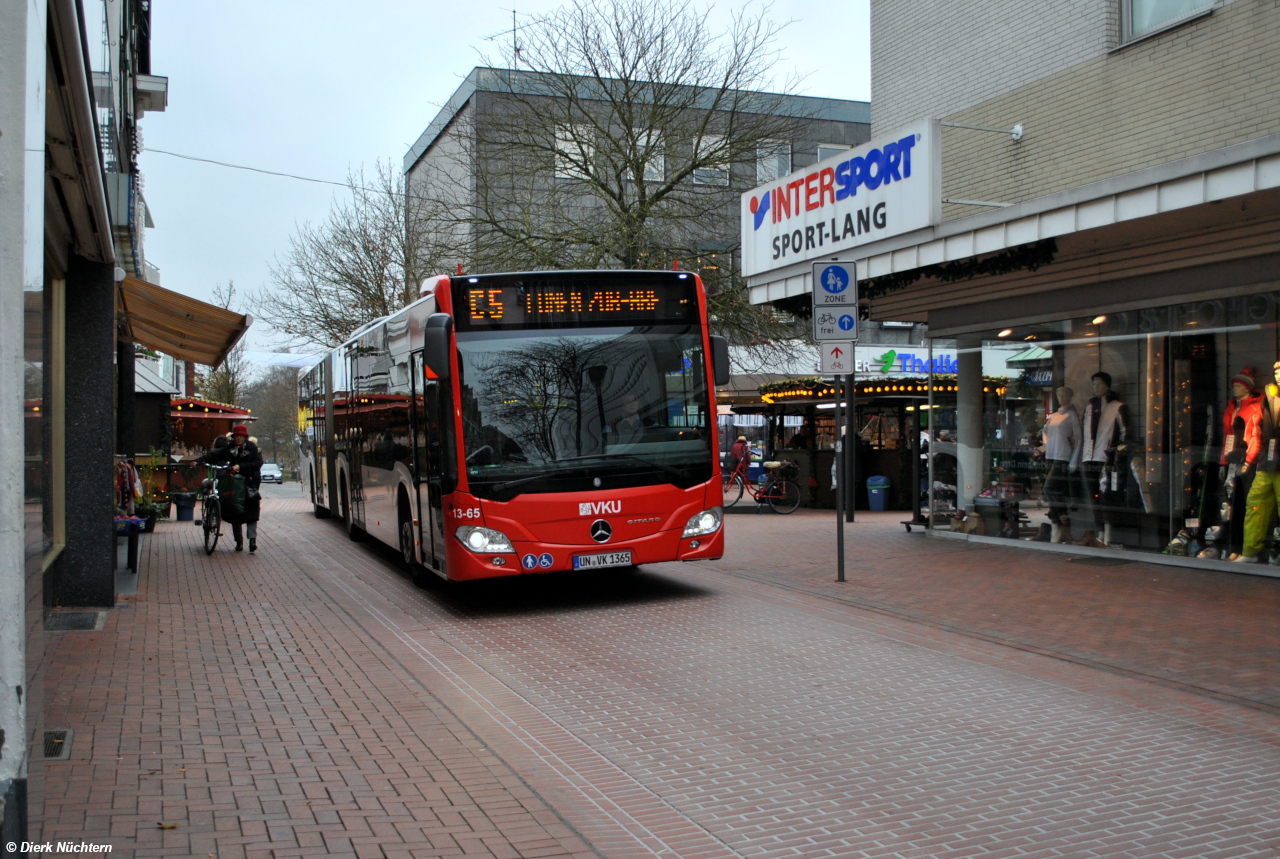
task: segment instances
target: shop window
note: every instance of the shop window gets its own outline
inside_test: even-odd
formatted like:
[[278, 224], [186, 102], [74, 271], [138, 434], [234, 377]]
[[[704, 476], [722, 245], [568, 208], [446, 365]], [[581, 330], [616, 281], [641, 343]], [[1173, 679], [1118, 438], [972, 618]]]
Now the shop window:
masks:
[[981, 392], [961, 386], [958, 442], [966, 445], [964, 407], [981, 408], [981, 455], [980, 474], [966, 475], [961, 462], [959, 506], [999, 507], [999, 535], [1186, 556], [1209, 562], [1244, 555], [1280, 564], [1280, 540], [1274, 508], [1280, 491], [1271, 487], [1280, 462], [1280, 439], [1266, 436], [1262, 418], [1269, 396], [1280, 413], [1280, 386], [1273, 367], [1280, 355], [1280, 293], [1261, 294], [1091, 316], [1014, 328], [1018, 349], [995, 328], [983, 335], [984, 369], [989, 375], [992, 353], [1006, 366], [1002, 377], [986, 377]]
[[1214, 5], [1215, 0], [1121, 0], [1124, 24], [1124, 41], [1127, 42], [1172, 26], [1206, 11]]

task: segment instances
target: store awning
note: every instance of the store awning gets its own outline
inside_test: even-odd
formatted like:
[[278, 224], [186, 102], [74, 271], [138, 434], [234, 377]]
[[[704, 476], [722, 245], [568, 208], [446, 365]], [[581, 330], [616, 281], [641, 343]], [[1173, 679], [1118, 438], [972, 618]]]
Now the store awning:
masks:
[[1052, 363], [1053, 354], [1050, 350], [1040, 346], [1033, 346], [1006, 359], [1006, 366], [1019, 369], [1030, 368]]
[[117, 292], [117, 310], [127, 330], [123, 337], [182, 360], [215, 367], [221, 363], [252, 323], [252, 317], [200, 301], [128, 275], [119, 285]]

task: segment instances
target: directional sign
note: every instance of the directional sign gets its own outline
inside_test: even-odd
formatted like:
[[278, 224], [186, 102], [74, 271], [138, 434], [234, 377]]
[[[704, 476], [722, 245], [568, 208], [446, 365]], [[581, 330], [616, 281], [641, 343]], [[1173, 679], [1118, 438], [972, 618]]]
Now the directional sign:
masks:
[[813, 264], [812, 285], [813, 332], [815, 340], [857, 340], [858, 290], [855, 262], [828, 261]]
[[826, 375], [846, 375], [854, 372], [854, 345], [852, 341], [828, 341], [820, 344], [821, 366], [821, 374]]

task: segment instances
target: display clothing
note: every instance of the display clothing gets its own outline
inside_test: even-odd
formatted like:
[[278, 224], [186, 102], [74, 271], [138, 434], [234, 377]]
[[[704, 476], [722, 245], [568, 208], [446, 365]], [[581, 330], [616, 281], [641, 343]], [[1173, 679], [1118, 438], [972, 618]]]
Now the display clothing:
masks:
[[1230, 516], [1223, 529], [1225, 540], [1224, 556], [1237, 553], [1243, 554], [1245, 539], [1245, 523], [1249, 507], [1248, 498], [1254, 481], [1255, 471], [1251, 469], [1243, 474], [1236, 473], [1230, 481], [1226, 493], [1226, 500], [1230, 510]]
[[1074, 406], [1068, 405], [1060, 406], [1057, 411], [1047, 417], [1042, 436], [1045, 446], [1045, 458], [1049, 461], [1065, 461], [1070, 468], [1078, 468], [1083, 441], [1081, 417]]
[[1083, 444], [1081, 454], [1081, 462], [1108, 463], [1108, 454], [1129, 439], [1131, 421], [1127, 407], [1114, 392], [1108, 391], [1105, 395], [1089, 398], [1083, 420]]
[[1254, 468], [1260, 449], [1260, 428], [1263, 398], [1258, 391], [1245, 397], [1229, 399], [1223, 417], [1223, 443], [1219, 463], [1224, 473], [1222, 530], [1219, 544], [1223, 557], [1242, 552], [1248, 503], [1248, 494], [1253, 483]]
[[1260, 404], [1260, 419], [1258, 425], [1258, 437], [1259, 449], [1253, 469], [1256, 473], [1247, 497], [1244, 527], [1244, 545], [1241, 556], [1252, 558], [1259, 556], [1264, 549], [1280, 491], [1280, 482], [1277, 478], [1277, 469], [1280, 465], [1280, 453], [1277, 449], [1280, 444], [1280, 393], [1275, 393], [1275, 386], [1269, 386], [1265, 399]]
[[1106, 525], [1108, 511], [1117, 506], [1124, 507], [1127, 488], [1127, 463], [1118, 463], [1117, 448], [1129, 441], [1131, 421], [1127, 407], [1114, 392], [1108, 391], [1103, 395], [1089, 398], [1083, 419], [1083, 441], [1081, 453], [1081, 466], [1096, 525]]
[[1259, 437], [1263, 398], [1259, 393], [1239, 400], [1233, 398], [1229, 400], [1223, 418], [1223, 446], [1219, 464], [1224, 465], [1234, 462], [1255, 462], [1260, 450], [1260, 442]]

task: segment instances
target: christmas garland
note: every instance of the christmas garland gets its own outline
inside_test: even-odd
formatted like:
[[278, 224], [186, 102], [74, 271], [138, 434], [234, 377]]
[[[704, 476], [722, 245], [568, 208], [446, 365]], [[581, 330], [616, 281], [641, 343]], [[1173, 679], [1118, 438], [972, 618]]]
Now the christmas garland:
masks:
[[759, 385], [759, 391], [761, 395], [779, 393], [783, 391], [802, 390], [806, 389], [816, 395], [823, 391], [829, 390], [830, 384], [817, 377], [803, 377], [777, 381], [766, 382]]
[[911, 271], [886, 275], [863, 282], [860, 286], [860, 296], [871, 299], [908, 287], [924, 277], [937, 278], [942, 284], [972, 279], [977, 276], [997, 276], [1022, 270], [1033, 271], [1052, 262], [1057, 251], [1056, 240], [1051, 238], [1042, 241], [1020, 246], [980, 259], [973, 258], [921, 267]]

